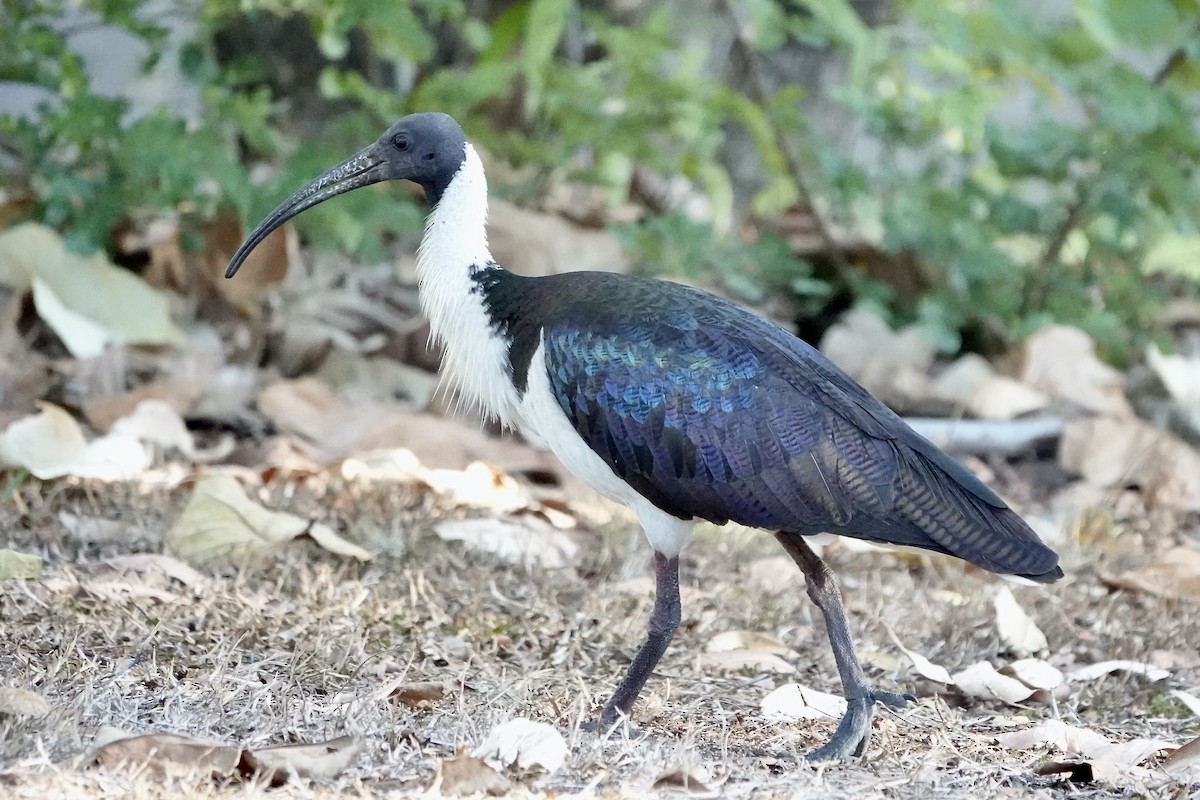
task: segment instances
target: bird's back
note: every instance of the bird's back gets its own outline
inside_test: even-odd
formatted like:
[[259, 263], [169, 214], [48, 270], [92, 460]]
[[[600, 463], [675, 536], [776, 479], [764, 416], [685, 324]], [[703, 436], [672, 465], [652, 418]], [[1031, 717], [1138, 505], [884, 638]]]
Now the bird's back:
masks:
[[535, 350], [543, 344], [551, 391], [576, 431], [613, 471], [652, 503], [672, 515], [808, 534], [827, 531], [882, 543], [913, 546], [954, 555], [993, 571], [1047, 581], [1060, 577], [1056, 556], [1000, 498], [956, 461], [922, 437], [816, 350], [777, 326], [724, 299], [674, 283], [628, 276], [581, 272], [545, 278], [523, 278], [498, 270], [479, 276], [491, 317], [509, 338], [510, 365], [515, 384], [523, 390]]

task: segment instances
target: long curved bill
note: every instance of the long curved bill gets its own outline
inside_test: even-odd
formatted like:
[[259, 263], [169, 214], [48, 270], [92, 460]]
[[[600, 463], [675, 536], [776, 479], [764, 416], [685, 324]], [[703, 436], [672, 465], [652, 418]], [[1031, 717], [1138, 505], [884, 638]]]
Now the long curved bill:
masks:
[[379, 153], [377, 144], [372, 144], [319, 176], [285, 200], [260, 223], [241, 245], [231, 260], [225, 274], [226, 279], [233, 277], [251, 251], [273, 231], [298, 214], [332, 197], [388, 179], [385, 159]]

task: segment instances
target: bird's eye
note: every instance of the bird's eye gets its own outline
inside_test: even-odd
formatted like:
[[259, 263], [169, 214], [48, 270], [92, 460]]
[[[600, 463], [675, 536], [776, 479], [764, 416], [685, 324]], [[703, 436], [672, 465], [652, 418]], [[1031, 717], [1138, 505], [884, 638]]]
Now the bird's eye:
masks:
[[409, 142], [407, 136], [404, 134], [397, 134], [392, 141], [395, 148], [400, 151], [406, 151], [409, 147]]

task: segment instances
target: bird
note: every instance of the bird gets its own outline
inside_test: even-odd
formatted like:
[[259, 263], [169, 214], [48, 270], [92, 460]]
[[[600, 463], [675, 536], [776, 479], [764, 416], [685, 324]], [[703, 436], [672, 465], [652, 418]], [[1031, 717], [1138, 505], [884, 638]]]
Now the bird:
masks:
[[734, 523], [770, 531], [802, 572], [808, 596], [822, 614], [848, 708], [830, 738], [803, 756], [814, 761], [863, 755], [877, 703], [900, 708], [916, 698], [871, 686], [856, 655], [835, 576], [806, 539], [825, 532], [950, 555], [992, 572], [1048, 584], [1063, 576], [1057, 556], [1008, 505], [966, 468], [926, 439], [813, 347], [765, 318], [716, 295], [664, 279], [580, 270], [539, 277], [521, 276], [494, 262], [486, 232], [488, 193], [483, 163], [456, 120], [443, 113], [423, 112], [401, 117], [377, 140], [284, 199], [247, 237], [231, 260], [225, 275], [232, 278], [248, 255], [268, 234], [298, 214], [337, 195], [384, 181], [409, 181], [422, 187], [430, 209], [417, 252], [418, 294], [434, 340], [443, 348], [442, 373], [466, 402], [555, 454], [568, 470], [601, 494], [631, 508], [654, 552], [655, 596], [645, 639], [599, 716], [598, 728], [612, 730], [628, 716], [680, 625], [679, 559], [698, 522]]

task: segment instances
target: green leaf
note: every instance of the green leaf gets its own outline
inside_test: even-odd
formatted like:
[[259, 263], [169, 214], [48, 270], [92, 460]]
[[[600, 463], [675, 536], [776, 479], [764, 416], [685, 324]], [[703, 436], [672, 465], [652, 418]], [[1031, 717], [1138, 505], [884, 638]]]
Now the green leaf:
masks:
[[1141, 264], [1142, 272], [1147, 275], [1164, 274], [1185, 278], [1200, 284], [1200, 235], [1194, 234], [1187, 235], [1173, 232], [1162, 235], [1146, 253]]
[[525, 26], [525, 36], [522, 54], [522, 63], [527, 83], [525, 106], [527, 116], [532, 117], [536, 112], [541, 102], [541, 93], [546, 81], [546, 72], [551, 64], [556, 49], [566, 24], [567, 15], [571, 7], [571, 0], [531, 0]]

